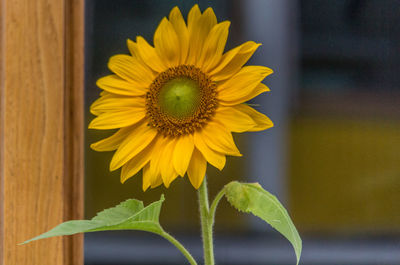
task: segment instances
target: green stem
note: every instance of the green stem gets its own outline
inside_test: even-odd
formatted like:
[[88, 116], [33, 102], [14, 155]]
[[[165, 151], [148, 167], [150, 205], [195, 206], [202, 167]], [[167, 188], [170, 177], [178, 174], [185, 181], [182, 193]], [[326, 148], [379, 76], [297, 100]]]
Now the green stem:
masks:
[[174, 245], [177, 249], [181, 251], [181, 252], [187, 259], [191, 265], [197, 265], [197, 263], [191, 255], [183, 245], [173, 237], [166, 232], [164, 230], [163, 232], [159, 234], [166, 239]]
[[198, 191], [199, 205], [200, 216], [201, 220], [202, 236], [203, 241], [204, 259], [205, 265], [215, 265], [214, 259], [213, 240], [213, 230], [212, 228], [213, 222], [210, 218], [210, 213], [208, 197], [207, 184], [206, 177], [205, 175], [203, 182]]
[[213, 227], [215, 218], [215, 215], [216, 209], [220, 201], [225, 194], [225, 188], [223, 188], [216, 196], [214, 200], [211, 205], [209, 213], [209, 219], [211, 223], [212, 228]]

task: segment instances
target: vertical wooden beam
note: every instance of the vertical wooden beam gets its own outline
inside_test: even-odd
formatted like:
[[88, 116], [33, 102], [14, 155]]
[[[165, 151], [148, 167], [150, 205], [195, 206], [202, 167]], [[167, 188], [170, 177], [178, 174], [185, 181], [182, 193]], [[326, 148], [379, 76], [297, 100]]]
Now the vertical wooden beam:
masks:
[[[65, 46], [65, 63], [66, 67], [65, 72], [65, 94], [64, 99], [65, 107], [64, 112], [65, 138], [64, 152], [65, 156], [64, 167], [64, 220], [79, 219], [83, 219], [84, 215], [84, 147], [84, 22], [84, 0], [65, 0]], [[83, 234], [70, 237], [64, 237], [64, 264], [83, 264]]]
[[21, 246], [16, 245], [27, 239], [44, 232], [65, 220], [81, 218], [83, 214], [83, 95], [83, 0], [2, 0], [0, 4], [0, 209], [0, 265], [51, 264], [77, 265], [82, 264], [82, 237], [48, 239]]

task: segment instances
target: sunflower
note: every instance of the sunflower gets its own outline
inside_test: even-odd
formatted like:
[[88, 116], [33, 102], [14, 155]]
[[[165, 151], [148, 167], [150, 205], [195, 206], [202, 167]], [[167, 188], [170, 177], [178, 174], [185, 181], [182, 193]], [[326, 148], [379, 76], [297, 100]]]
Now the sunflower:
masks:
[[261, 44], [250, 41], [224, 53], [230, 22], [226, 21], [218, 23], [212, 8], [208, 8], [202, 14], [197, 4], [190, 10], [186, 23], [177, 7], [172, 9], [168, 18], [163, 17], [154, 35], [154, 48], [143, 37], [137, 36], [136, 41], [126, 40], [131, 55], [120, 54], [111, 57], [107, 66], [114, 74], [100, 78], [96, 83], [102, 90], [100, 97], [91, 106], [90, 110], [96, 117], [91, 122], [88, 128], [104, 130], [119, 129], [111, 136], [92, 144], [91, 148], [97, 151], [111, 151], [116, 150], [110, 164], [111, 171], [121, 168], [121, 183], [125, 181], [143, 169], [143, 190], [156, 187], [163, 183], [167, 188], [176, 177], [187, 175], [194, 188], [199, 188], [205, 176], [207, 163], [222, 171], [226, 161], [226, 155], [237, 156], [241, 155], [233, 140], [232, 132], [261, 131], [273, 126], [271, 119], [244, 103], [260, 94], [270, 90], [261, 81], [274, 71], [264, 66], [243, 66]]

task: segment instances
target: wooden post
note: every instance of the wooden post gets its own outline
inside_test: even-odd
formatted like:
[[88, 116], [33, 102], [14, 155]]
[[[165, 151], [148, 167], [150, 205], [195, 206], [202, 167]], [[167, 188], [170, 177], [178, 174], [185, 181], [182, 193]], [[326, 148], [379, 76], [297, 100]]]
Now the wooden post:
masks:
[[0, 0], [0, 265], [83, 265], [83, 243], [82, 236], [51, 238], [20, 246], [16, 244], [46, 231], [64, 221], [83, 218], [83, 52], [84, 0]]

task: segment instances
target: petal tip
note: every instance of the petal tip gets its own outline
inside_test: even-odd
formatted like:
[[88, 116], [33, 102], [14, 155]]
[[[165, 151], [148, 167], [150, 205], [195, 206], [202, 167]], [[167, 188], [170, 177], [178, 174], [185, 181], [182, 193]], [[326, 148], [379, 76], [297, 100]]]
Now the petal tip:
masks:
[[95, 149], [98, 147], [97, 146], [96, 143], [92, 143], [91, 145], [90, 143], [90, 147], [92, 150], [99, 151]]
[[96, 86], [100, 87], [102, 82], [103, 82], [103, 81], [105, 77], [100, 77], [102, 78], [97, 79], [96, 84]]
[[275, 126], [275, 124], [271, 121], [269, 128], [268, 126], [267, 129], [271, 128]]
[[110, 172], [115, 170], [119, 168], [120, 166], [121, 168], [121, 166], [117, 164], [114, 158], [113, 158], [110, 163], [109, 168], [109, 170]]
[[224, 169], [225, 165], [217, 167], [218, 170], [221, 171]]
[[231, 21], [227, 20], [223, 21], [218, 24], [223, 25], [225, 26], [228, 27], [231, 25]]
[[169, 188], [171, 183], [164, 182], [164, 186], [167, 188]]
[[175, 166], [175, 170], [177, 174], [181, 177], [183, 177], [184, 176], [186, 172], [182, 171], [182, 169], [177, 169]]
[[161, 21], [160, 24], [160, 25], [166, 23], [168, 23], [169, 22], [168, 18], [164, 16]]
[[94, 116], [99, 116], [100, 114], [96, 109], [95, 107], [91, 106], [89, 110], [91, 114], [96, 115]]
[[178, 12], [180, 13], [180, 10], [178, 6], [176, 6], [172, 8], [170, 12], [169, 16], [171, 16], [171, 14]]
[[197, 191], [199, 189], [204, 180], [204, 179], [198, 183], [192, 183], [192, 185]]
[[265, 86], [263, 90], [263, 92], [269, 92], [272, 90], [267, 86]]
[[88, 126], [88, 129], [96, 129], [95, 120], [95, 119], [91, 121]]
[[123, 184], [130, 178], [123, 178], [121, 175], [120, 180], [121, 184]]
[[235, 152], [237, 153], [232, 153], [229, 155], [237, 157], [241, 157], [244, 155], [239, 152]]
[[210, 12], [214, 13], [213, 8], [211, 7], [207, 7], [203, 13]]
[[195, 4], [191, 9], [190, 11], [197, 9], [200, 11], [199, 5], [197, 4]]

